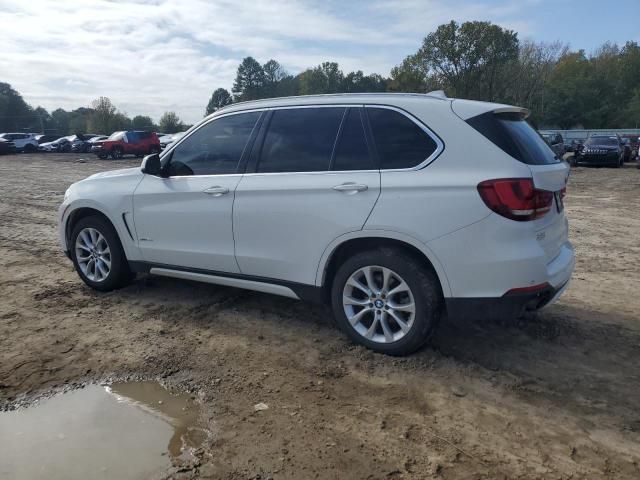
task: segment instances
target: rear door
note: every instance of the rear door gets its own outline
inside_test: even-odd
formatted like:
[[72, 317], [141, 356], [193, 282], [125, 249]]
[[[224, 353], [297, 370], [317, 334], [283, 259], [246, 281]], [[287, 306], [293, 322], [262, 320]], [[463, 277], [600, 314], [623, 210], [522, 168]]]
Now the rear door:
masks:
[[314, 285], [318, 265], [323, 252], [332, 241], [345, 233], [361, 230], [380, 193], [380, 174], [366, 139], [361, 107], [315, 106], [277, 109], [271, 111], [255, 144], [247, 171], [237, 187], [233, 216], [236, 256], [240, 270], [244, 274]]

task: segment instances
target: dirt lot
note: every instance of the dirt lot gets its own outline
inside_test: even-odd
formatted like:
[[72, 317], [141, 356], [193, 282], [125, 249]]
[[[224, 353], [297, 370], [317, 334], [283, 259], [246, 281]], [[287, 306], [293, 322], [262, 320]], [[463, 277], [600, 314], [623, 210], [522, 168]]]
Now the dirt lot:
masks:
[[[389, 358], [352, 345], [330, 325], [327, 310], [301, 302], [227, 288], [142, 276], [124, 290], [101, 295], [84, 287], [57, 245], [56, 212], [67, 185], [94, 172], [137, 164], [139, 160], [101, 161], [82, 155], [17, 155], [0, 157], [0, 406], [5, 408], [70, 384], [133, 376], [159, 379], [171, 386], [192, 391], [202, 400], [213, 436], [193, 468], [166, 472], [173, 476], [232, 479], [257, 478], [423, 479], [536, 478], [640, 478], [640, 171], [629, 165], [623, 169], [573, 169], [566, 204], [578, 260], [573, 282], [560, 302], [536, 316], [511, 322], [444, 321], [431, 345], [409, 358]], [[267, 402], [267, 411], [253, 412], [254, 403]]]

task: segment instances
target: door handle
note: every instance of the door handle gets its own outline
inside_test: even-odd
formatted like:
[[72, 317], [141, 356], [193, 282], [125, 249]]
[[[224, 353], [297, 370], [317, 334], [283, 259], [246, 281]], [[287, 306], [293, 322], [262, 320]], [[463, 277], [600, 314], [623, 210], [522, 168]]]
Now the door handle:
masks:
[[366, 191], [368, 188], [368, 186], [364, 184], [358, 184], [351, 182], [347, 182], [342, 184], [334, 186], [333, 190], [345, 192], [353, 192], [353, 193], [357, 192]]
[[229, 189], [226, 187], [217, 186], [213, 186], [203, 190], [203, 193], [213, 196], [218, 197], [225, 194], [229, 193]]

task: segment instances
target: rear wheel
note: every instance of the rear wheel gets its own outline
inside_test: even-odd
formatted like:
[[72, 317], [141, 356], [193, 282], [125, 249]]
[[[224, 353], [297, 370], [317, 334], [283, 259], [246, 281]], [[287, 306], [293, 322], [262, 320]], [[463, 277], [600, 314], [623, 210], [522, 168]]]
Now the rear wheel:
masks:
[[416, 259], [400, 250], [385, 248], [367, 251], [356, 254], [341, 265], [334, 278], [331, 294], [333, 312], [338, 325], [353, 341], [378, 352], [393, 355], [403, 355], [411, 353], [425, 344], [440, 318], [443, 300], [438, 281], [433, 272], [422, 266]]
[[124, 152], [122, 148], [120, 147], [114, 147], [111, 153], [112, 158], [115, 159], [119, 159], [123, 158]]
[[126, 285], [131, 277], [131, 275], [124, 252], [116, 232], [112, 225], [102, 217], [96, 216], [82, 218], [74, 227], [70, 238], [69, 247], [74, 265], [78, 274], [85, 283], [92, 288], [102, 291], [109, 291]]
[[32, 144], [26, 144], [24, 148], [24, 152], [27, 153], [33, 153], [38, 149]]

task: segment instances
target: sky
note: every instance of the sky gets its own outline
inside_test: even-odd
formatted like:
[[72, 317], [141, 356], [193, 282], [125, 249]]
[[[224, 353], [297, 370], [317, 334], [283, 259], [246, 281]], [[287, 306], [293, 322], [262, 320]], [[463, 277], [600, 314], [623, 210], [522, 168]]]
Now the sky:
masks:
[[119, 110], [132, 117], [139, 114], [150, 115], [156, 122], [164, 111], [175, 111], [187, 124], [201, 120], [210, 95], [218, 86], [231, 90], [237, 67], [242, 58], [251, 55], [262, 63], [273, 58], [294, 74], [325, 61], [337, 61], [344, 72], [355, 70], [388, 75], [391, 68], [418, 49], [423, 38], [441, 24], [450, 21], [487, 20], [518, 32], [519, 38], [546, 42], [561, 41], [573, 48], [590, 52], [606, 41], [622, 44], [628, 40], [640, 41], [640, 0], [435, 0], [250, 0], [0, 0], [0, 82], [8, 82], [34, 107], [40, 105], [51, 111], [59, 106], [69, 110], [90, 104], [92, 100], [102, 95], [109, 97]]

